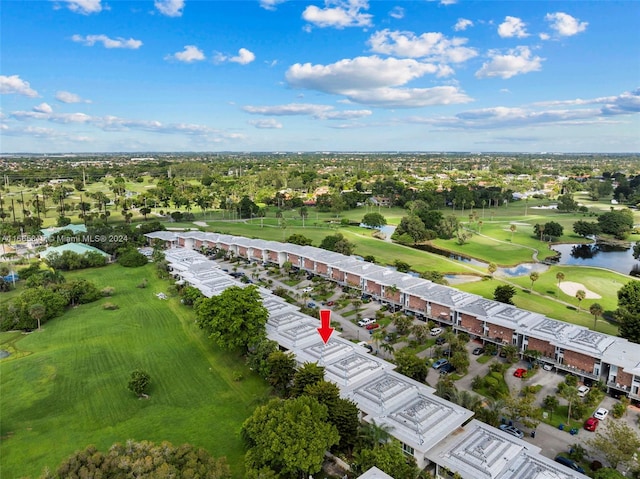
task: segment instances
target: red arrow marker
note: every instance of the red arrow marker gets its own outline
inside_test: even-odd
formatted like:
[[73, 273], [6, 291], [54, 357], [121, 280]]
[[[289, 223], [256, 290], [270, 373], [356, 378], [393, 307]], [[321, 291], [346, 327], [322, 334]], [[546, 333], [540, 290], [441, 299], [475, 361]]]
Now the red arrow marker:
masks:
[[322, 339], [325, 344], [327, 343], [334, 330], [335, 329], [330, 327], [330, 322], [331, 310], [320, 310], [321, 327], [317, 329]]

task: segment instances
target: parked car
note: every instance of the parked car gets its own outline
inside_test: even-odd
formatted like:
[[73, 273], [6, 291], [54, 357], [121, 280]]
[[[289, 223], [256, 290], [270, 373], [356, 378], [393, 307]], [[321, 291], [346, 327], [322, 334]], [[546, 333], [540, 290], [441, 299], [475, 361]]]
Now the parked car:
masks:
[[445, 375], [455, 371], [455, 367], [452, 366], [451, 363], [448, 363], [440, 367], [439, 371], [441, 375]]
[[442, 345], [446, 343], [446, 339], [443, 337], [438, 337], [435, 342], [436, 345]]
[[581, 397], [585, 397], [590, 390], [591, 389], [587, 386], [583, 385], [578, 387], [578, 396]]
[[555, 461], [573, 470], [578, 472], [583, 473], [585, 472], [583, 468], [580, 466], [574, 461], [568, 458], [561, 456], [555, 456]]
[[524, 438], [524, 433], [516, 427], [505, 424], [501, 424], [499, 428], [503, 431], [520, 439]]
[[584, 425], [584, 429], [588, 431], [595, 431], [599, 423], [598, 419], [594, 417], [590, 417], [585, 421]]
[[516, 377], [521, 378], [526, 374], [527, 370], [522, 368], [519, 368], [515, 370], [513, 374]]
[[472, 352], [473, 355], [478, 355], [476, 356], [482, 355], [485, 351], [486, 350], [482, 347], [476, 347]]
[[359, 320], [357, 324], [361, 327], [364, 327], [371, 324], [375, 323], [375, 319], [371, 318], [364, 318], [360, 320]]
[[432, 336], [436, 336], [442, 333], [442, 328], [436, 327], [435, 327], [430, 330], [431, 337]]
[[325, 304], [328, 306], [333, 306], [335, 304], [334, 301], [329, 301]]
[[506, 351], [505, 353], [504, 349], [500, 349], [499, 356], [501, 358], [506, 358], [507, 356]]
[[542, 366], [545, 371], [551, 371], [553, 369], [553, 365], [550, 363], [543, 363], [543, 366]]
[[375, 322], [373, 323], [366, 325], [366, 329], [370, 331], [372, 331], [378, 328], [380, 328], [380, 324]]
[[313, 291], [313, 287], [306, 287], [301, 290], [304, 293], [309, 293]]
[[315, 308], [317, 307], [316, 303], [312, 302], [308, 302], [310, 303], [307, 303], [307, 307], [310, 308]]
[[361, 342], [357, 343], [358, 345], [363, 347], [367, 349], [369, 352], [373, 352], [373, 347], [365, 341], [359, 341]]
[[609, 413], [609, 411], [605, 408], [600, 407], [594, 412], [593, 417], [601, 421], [606, 419]]
[[449, 362], [447, 359], [443, 358], [438, 360], [433, 363], [432, 368], [436, 370], [449, 363]]

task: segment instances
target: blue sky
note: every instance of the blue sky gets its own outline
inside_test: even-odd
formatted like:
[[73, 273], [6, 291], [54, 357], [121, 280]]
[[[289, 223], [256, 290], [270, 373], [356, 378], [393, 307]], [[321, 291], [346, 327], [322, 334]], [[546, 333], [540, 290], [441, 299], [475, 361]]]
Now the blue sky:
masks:
[[640, 152], [640, 2], [634, 1], [414, 1], [340, 0], [313, 1], [253, 0], [239, 1], [163, 0], [147, 1], [93, 0], [1, 1], [0, 148], [1, 152], [233, 151], [411, 151]]

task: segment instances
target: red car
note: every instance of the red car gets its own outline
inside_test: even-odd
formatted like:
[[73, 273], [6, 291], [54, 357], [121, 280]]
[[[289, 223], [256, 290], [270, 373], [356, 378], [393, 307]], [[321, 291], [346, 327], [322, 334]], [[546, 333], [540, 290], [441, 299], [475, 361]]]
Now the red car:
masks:
[[522, 368], [518, 368], [514, 373], [514, 376], [520, 378], [521, 378], [526, 374], [527, 370]]
[[590, 431], [595, 431], [599, 423], [598, 419], [594, 417], [590, 417], [585, 421], [584, 425], [584, 429]]
[[328, 306], [333, 306], [335, 304], [334, 301], [329, 301], [325, 304]]
[[366, 327], [367, 330], [372, 330], [376, 329], [380, 327], [380, 324], [378, 323], [370, 323], [372, 324], [368, 324]]

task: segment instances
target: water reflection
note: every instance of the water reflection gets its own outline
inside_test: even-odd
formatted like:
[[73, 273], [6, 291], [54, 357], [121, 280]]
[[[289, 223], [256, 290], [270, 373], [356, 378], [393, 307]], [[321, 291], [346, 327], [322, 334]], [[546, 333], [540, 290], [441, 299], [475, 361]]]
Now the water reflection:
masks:
[[557, 264], [564, 265], [584, 266], [599, 267], [609, 269], [625, 274], [630, 274], [639, 270], [639, 263], [633, 257], [633, 248], [602, 244], [591, 243], [589, 244], [561, 244], [553, 245], [552, 249], [560, 254], [553, 262]]

